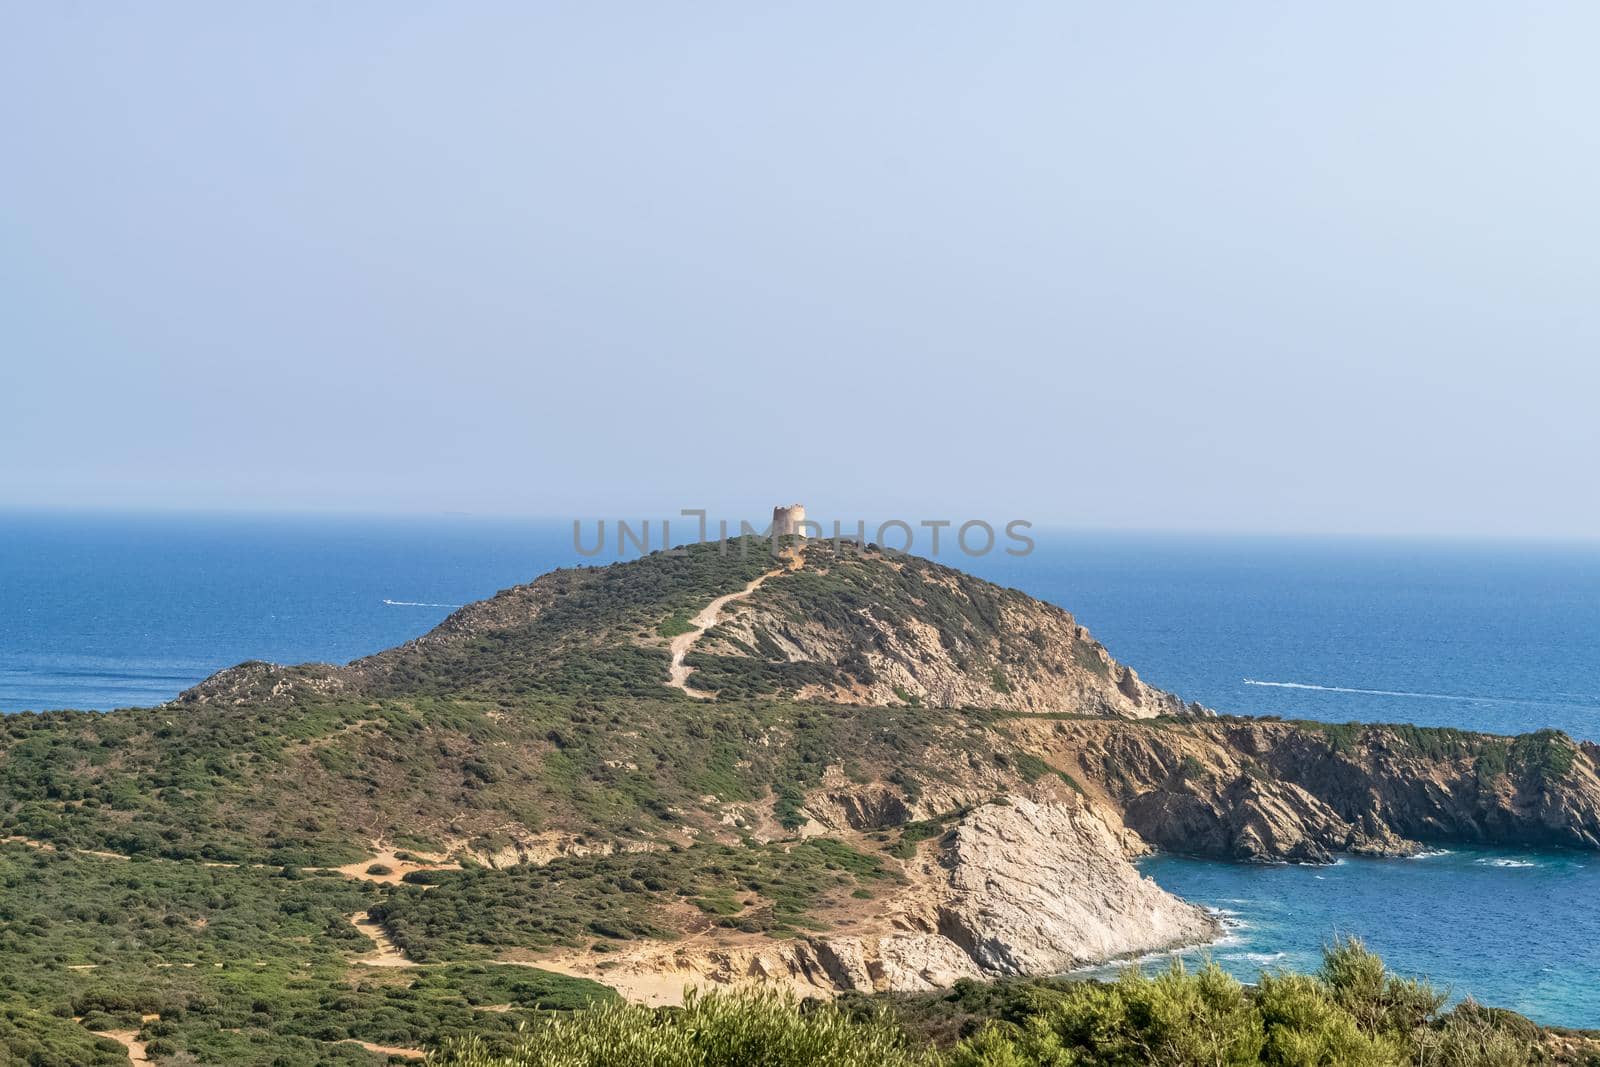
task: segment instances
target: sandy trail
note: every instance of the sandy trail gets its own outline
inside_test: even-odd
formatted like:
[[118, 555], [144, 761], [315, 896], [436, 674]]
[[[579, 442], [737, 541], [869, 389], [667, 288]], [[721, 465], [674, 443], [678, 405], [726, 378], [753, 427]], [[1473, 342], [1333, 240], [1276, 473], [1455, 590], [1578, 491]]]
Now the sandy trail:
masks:
[[63, 851], [113, 860], [126, 861], [131, 858], [123, 854], [99, 850], [67, 848], [63, 850], [50, 843], [17, 835], [11, 835], [0, 839], [0, 842], [20, 844], [36, 850], [53, 852]]
[[596, 981], [613, 989], [628, 1002], [650, 1007], [681, 1006], [687, 988], [710, 984], [693, 976], [660, 971], [654, 972], [625, 972], [613, 971], [601, 972], [594, 968], [564, 960], [546, 960], [528, 965], [574, 978], [582, 978]]
[[98, 1036], [111, 1039], [124, 1046], [131, 1062], [136, 1065], [148, 1064], [152, 1063], [146, 1052], [146, 1043], [138, 1040], [137, 1031], [127, 1030], [103, 1031], [93, 1032]]
[[352, 961], [359, 965], [378, 967], [414, 967], [418, 965], [404, 955], [392, 941], [379, 923], [367, 912], [361, 912], [352, 916], [350, 921], [357, 929], [375, 943], [375, 952]]
[[[413, 859], [400, 859], [395, 849], [383, 847], [382, 842], [375, 842], [373, 846], [377, 851], [363, 859], [337, 868], [315, 867], [302, 868], [308, 871], [335, 871], [349, 878], [389, 885], [401, 885], [405, 875], [414, 871], [459, 870], [461, 864], [433, 856], [407, 852]], [[389, 868], [388, 873], [370, 873], [368, 868], [375, 865]]]
[[424, 1050], [411, 1048], [391, 1046], [385, 1046], [354, 1039], [347, 1039], [337, 1043], [347, 1043], [357, 1045], [368, 1051], [381, 1055], [402, 1057], [403, 1058], [421, 1060], [426, 1058], [428, 1053]]
[[[707, 973], [698, 966], [692, 955], [684, 956], [683, 949], [691, 938], [662, 949], [648, 949], [622, 958], [598, 959], [580, 954], [531, 961], [525, 965], [571, 977], [587, 979], [612, 988], [628, 1002], [651, 1007], [682, 1006], [687, 990], [724, 990], [745, 988], [786, 989], [801, 998], [832, 996], [832, 990], [815, 985], [801, 978], [758, 975], [754, 974], [732, 979]], [[698, 962], [712, 965], [707, 958]]]
[[[138, 1030], [118, 1030], [116, 1031], [94, 1031], [95, 1035], [113, 1040], [122, 1045], [126, 1050], [132, 1064], [139, 1065], [154, 1063], [147, 1055], [146, 1043], [138, 1039]], [[159, 1019], [158, 1015], [147, 1014], [142, 1017], [143, 1022], [155, 1021]]]
[[799, 551], [787, 555], [785, 565], [763, 574], [750, 582], [743, 589], [716, 598], [690, 620], [693, 630], [672, 638], [670, 643], [671, 659], [668, 686], [677, 688], [692, 698], [705, 700], [714, 699], [717, 694], [689, 687], [687, 680], [693, 669], [685, 664], [685, 657], [704, 632], [721, 621], [721, 613], [729, 603], [747, 598], [769, 579], [799, 568], [803, 563]]

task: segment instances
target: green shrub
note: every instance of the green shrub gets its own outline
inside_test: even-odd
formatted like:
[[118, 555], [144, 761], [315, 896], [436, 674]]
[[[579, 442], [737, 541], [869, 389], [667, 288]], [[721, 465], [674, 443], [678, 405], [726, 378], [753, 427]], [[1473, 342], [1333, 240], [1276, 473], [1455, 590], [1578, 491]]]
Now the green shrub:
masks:
[[1242, 986], [1213, 964], [1190, 976], [1178, 963], [1153, 979], [1130, 967], [1114, 984], [1076, 983], [1045, 999], [1037, 1012], [1016, 1023], [993, 1024], [951, 1051], [949, 1067], [1023, 1067], [1027, 1065], [1083, 1065], [1087, 1067], [1132, 1067], [1144, 1064], [1184, 1067], [1203, 1064], [1224, 1067], [1260, 1063], [1266, 1040], [1262, 1020]]
[[1408, 1039], [1421, 1028], [1435, 1021], [1446, 998], [1424, 982], [1399, 977], [1387, 972], [1382, 959], [1367, 949], [1358, 938], [1351, 937], [1336, 942], [1325, 950], [1320, 976], [1335, 1002], [1367, 1033]]
[[659, 623], [656, 629], [659, 636], [669, 639], [684, 634], [694, 632], [697, 628], [689, 619], [686, 612], [679, 611]]
[[1362, 1031], [1353, 1017], [1335, 1003], [1326, 986], [1312, 978], [1299, 975], [1263, 976], [1256, 999], [1266, 1035], [1263, 1062], [1290, 1067], [1321, 1067], [1328, 1064], [1343, 1067], [1397, 1067], [1405, 1061], [1400, 1042], [1391, 1037], [1379, 1037]]
[[909, 1067], [936, 1062], [930, 1053], [914, 1051], [903, 1033], [882, 1018], [859, 1020], [829, 1006], [803, 1011], [791, 996], [761, 991], [698, 994], [691, 989], [681, 1010], [659, 1012], [633, 1005], [610, 1004], [537, 1024], [507, 1056], [495, 1057], [475, 1039], [446, 1043], [432, 1062], [442, 1067], [759, 1067]]
[[1527, 1019], [1506, 1011], [1482, 1008], [1469, 1000], [1450, 1013], [1440, 1028], [1419, 1034], [1418, 1061], [1439, 1067], [1521, 1067], [1540, 1062], [1538, 1028]]

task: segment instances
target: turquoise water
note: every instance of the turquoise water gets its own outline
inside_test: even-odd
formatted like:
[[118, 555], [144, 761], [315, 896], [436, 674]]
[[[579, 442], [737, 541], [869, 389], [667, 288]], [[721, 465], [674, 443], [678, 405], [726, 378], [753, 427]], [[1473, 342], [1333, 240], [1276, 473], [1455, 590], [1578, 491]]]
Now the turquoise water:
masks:
[[[1039, 548], [1031, 557], [943, 560], [1066, 606], [1146, 679], [1222, 711], [1332, 720], [1403, 721], [1514, 733], [1550, 725], [1600, 741], [1600, 550], [1595, 547], [1077, 535], [1037, 531]], [[246, 659], [342, 661], [396, 644], [429, 629], [459, 605], [577, 560], [568, 524], [467, 520], [347, 520], [0, 515], [0, 711], [66, 707], [101, 709], [164, 701], [213, 671]], [[1407, 861], [1346, 860], [1334, 868], [1250, 867], [1163, 857], [1146, 863], [1147, 874], [1189, 899], [1222, 909], [1236, 926], [1212, 957], [1247, 979], [1266, 966], [1314, 967], [1319, 946], [1336, 933], [1360, 934], [1404, 972], [1427, 974], [1453, 990], [1556, 1024], [1600, 1026], [1600, 862], [1600, 855], [1459, 852]]]
[[[1426, 976], [1448, 994], [1512, 1009], [1549, 1024], [1600, 1027], [1600, 963], [1593, 954], [1600, 934], [1600, 856], [1578, 853], [1454, 850], [1408, 860], [1345, 858], [1330, 867], [1236, 865], [1162, 856], [1141, 862], [1142, 870], [1172, 892], [1220, 911], [1228, 930], [1218, 944], [1177, 954], [1192, 964], [1210, 958], [1243, 980], [1252, 981], [1265, 969], [1315, 970], [1324, 944], [1337, 935], [1359, 935], [1398, 972]], [[1163, 966], [1169, 957], [1158, 955], [1137, 962], [1146, 969]], [[1105, 977], [1115, 972], [1114, 966], [1086, 972]]]

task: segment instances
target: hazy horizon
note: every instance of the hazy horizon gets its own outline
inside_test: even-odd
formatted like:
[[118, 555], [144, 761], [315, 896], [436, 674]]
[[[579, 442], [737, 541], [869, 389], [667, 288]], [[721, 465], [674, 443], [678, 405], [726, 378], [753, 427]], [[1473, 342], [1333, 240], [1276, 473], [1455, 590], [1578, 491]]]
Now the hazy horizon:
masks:
[[1600, 498], [1587, 491], [1599, 445], [1596, 293], [1600, 279], [1600, 135], [1592, 121], [1600, 11], [1584, 5], [1349, 5], [1323, 10], [1244, 4], [1163, 10], [1045, 5], [738, 6], [281, 6], [268, 13], [179, 2], [152, 8], [13, 6], [0, 13], [0, 106], [11, 152], [0, 190], [0, 509], [644, 518], [692, 507], [757, 518], [794, 499], [825, 515], [1032, 521], [1042, 526], [1099, 531], [1582, 540], [1600, 538]]
[[[448, 511], [403, 511], [297, 508], [226, 509], [199, 507], [134, 508], [61, 505], [57, 506], [0, 506], [0, 518], [27, 519], [78, 518], [117, 521], [235, 521], [248, 524], [268, 521], [395, 524], [414, 522], [508, 524], [565, 530], [578, 521], [585, 546], [595, 541], [595, 520], [605, 520], [608, 547], [617, 539], [616, 522], [630, 523], [630, 538], [639, 535], [641, 520], [650, 522], [651, 549], [659, 547], [660, 519], [670, 519], [673, 544], [693, 543], [699, 539], [695, 518], [669, 513], [648, 513], [640, 510], [574, 514]], [[1226, 528], [1172, 528], [1073, 524], [1061, 521], [1033, 521], [1025, 517], [933, 512], [927, 519], [952, 523], [940, 533], [946, 549], [938, 558], [959, 568], [967, 556], [948, 544], [956, 527], [970, 518], [990, 522], [998, 535], [992, 555], [1005, 548], [1004, 522], [1020, 517], [1031, 524], [1023, 532], [1045, 537], [1214, 541], [1399, 545], [1408, 544], [1495, 548], [1520, 546], [1600, 550], [1600, 537], [1556, 534], [1480, 533], [1453, 531], [1338, 531]], [[896, 518], [918, 527], [911, 554], [926, 556], [931, 531], [921, 527], [921, 512], [891, 515], [821, 514], [822, 540], [832, 538], [832, 521], [839, 519], [844, 539], [851, 540], [857, 521], [866, 521], [869, 541], [876, 533], [876, 524]], [[706, 508], [712, 528], [706, 539], [716, 540], [715, 522], [727, 519], [730, 536], [736, 536], [741, 518], [762, 529], [770, 519], [770, 509], [724, 510]], [[603, 565], [618, 557], [608, 549], [592, 561]]]

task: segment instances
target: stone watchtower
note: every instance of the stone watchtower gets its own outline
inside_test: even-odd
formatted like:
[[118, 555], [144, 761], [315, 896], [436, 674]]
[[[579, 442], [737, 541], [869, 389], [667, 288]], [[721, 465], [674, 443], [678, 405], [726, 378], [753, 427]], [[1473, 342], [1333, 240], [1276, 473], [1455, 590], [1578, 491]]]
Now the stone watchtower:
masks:
[[801, 503], [787, 506], [778, 506], [774, 508], [770, 534], [775, 538], [788, 535], [804, 537], [805, 533], [802, 525], [806, 518], [805, 508]]

